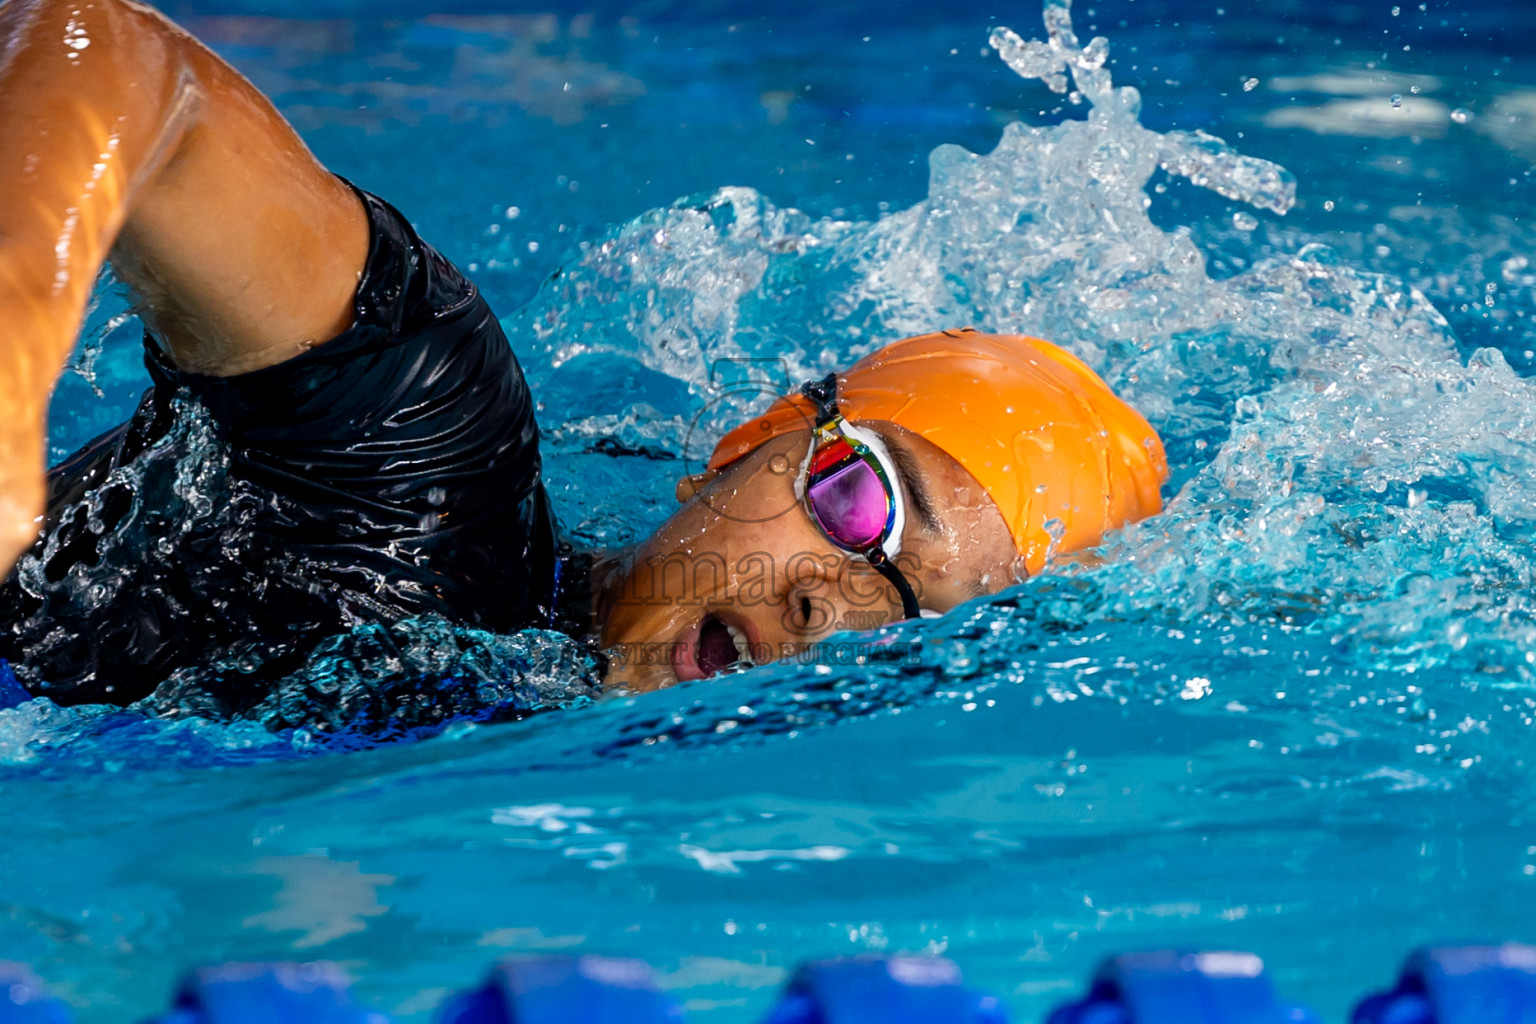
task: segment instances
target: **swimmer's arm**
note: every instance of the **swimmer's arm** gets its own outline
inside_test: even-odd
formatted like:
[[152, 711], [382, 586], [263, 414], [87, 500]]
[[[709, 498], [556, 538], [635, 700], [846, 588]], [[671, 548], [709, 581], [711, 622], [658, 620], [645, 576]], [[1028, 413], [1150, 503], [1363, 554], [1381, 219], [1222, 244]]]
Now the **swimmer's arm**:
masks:
[[116, 272], [139, 296], [147, 323], [183, 370], [226, 376], [273, 365], [348, 328], [368, 241], [367, 218], [352, 192], [325, 170], [268, 102], [233, 69], [159, 14], [129, 0], [12, 0], [0, 7], [0, 573], [6, 572], [33, 538], [44, 504], [46, 414], [51, 389], [75, 341], [97, 273], [110, 254]]

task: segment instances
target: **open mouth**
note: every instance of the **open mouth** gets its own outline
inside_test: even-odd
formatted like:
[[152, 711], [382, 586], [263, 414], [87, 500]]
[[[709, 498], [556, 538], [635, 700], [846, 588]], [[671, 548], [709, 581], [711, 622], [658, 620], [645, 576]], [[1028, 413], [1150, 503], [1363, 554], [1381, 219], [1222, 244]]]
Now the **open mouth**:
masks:
[[739, 665], [750, 665], [752, 661], [748, 638], [742, 630], [711, 614], [706, 616], [701, 624], [695, 647], [695, 660], [700, 671], [706, 677], [718, 674]]

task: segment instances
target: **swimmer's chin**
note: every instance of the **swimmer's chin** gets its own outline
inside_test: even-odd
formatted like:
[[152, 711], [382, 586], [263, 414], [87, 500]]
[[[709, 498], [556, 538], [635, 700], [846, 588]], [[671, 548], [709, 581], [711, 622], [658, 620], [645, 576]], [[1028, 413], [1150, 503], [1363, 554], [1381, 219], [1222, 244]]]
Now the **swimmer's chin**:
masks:
[[619, 698], [653, 692], [669, 688], [676, 685], [681, 681], [673, 673], [665, 671], [638, 673], [627, 667], [621, 666], [617, 668], [610, 668], [603, 680], [603, 699]]
[[608, 667], [603, 679], [604, 698], [615, 698], [653, 692], [674, 686], [682, 681], [669, 662], [661, 657], [666, 648], [659, 644], [620, 642], [607, 649]]

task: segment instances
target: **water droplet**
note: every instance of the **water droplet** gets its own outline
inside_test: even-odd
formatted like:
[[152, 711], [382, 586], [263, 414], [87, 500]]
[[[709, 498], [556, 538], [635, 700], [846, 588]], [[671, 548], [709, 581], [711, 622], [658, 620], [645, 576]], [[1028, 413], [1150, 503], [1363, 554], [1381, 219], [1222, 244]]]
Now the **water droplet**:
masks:
[[1391, 13], [1393, 17], [1398, 17], [1401, 13], [1401, 8], [1398, 6], [1393, 6], [1391, 9]]
[[1259, 79], [1255, 77], [1248, 77], [1243, 80], [1242, 85], [1244, 92], [1253, 91], [1260, 83]]
[[1208, 678], [1196, 676], [1186, 680], [1179, 695], [1183, 700], [1199, 700], [1211, 693], [1212, 689], [1212, 683]]
[[440, 507], [446, 500], [446, 490], [441, 487], [433, 487], [428, 490], [426, 496], [428, 503], [434, 507]]
[[1459, 124], [1467, 124], [1476, 116], [1470, 111], [1465, 108], [1457, 108], [1452, 111], [1451, 116], [1452, 120]]
[[1416, 95], [1421, 92], [1421, 85], [1415, 84], [1410, 86], [1410, 92]]
[[1250, 214], [1244, 211], [1240, 211], [1233, 214], [1232, 220], [1235, 227], [1244, 231], [1252, 231], [1258, 227], [1258, 222], [1256, 218]]
[[1095, 37], [1083, 48], [1080, 60], [1082, 65], [1089, 68], [1098, 68], [1103, 67], [1107, 59], [1109, 49], [1107, 40], [1102, 37]]
[[957, 639], [946, 646], [943, 658], [942, 671], [951, 678], [965, 678], [975, 674], [981, 668], [967, 645]]
[[1325, 211], [1334, 211], [1336, 203], [1332, 200], [1327, 200], [1323, 203]]
[[1401, 109], [1403, 101], [1401, 94], [1393, 94], [1391, 97], [1391, 105], [1393, 109]]

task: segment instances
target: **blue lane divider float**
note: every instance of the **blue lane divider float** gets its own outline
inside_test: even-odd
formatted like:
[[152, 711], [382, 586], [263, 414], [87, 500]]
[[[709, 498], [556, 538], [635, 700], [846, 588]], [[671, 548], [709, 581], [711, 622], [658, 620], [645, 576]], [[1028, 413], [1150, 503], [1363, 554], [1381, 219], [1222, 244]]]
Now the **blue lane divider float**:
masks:
[[482, 988], [452, 998], [438, 1011], [437, 1024], [679, 1024], [683, 1019], [682, 1007], [657, 988], [652, 968], [640, 960], [589, 956], [549, 956], [507, 959], [496, 966]]
[[[1124, 954], [1103, 962], [1083, 997], [1053, 1010], [1046, 1024], [1317, 1024], [1309, 1010], [1279, 1000], [1259, 958], [1247, 953], [1162, 952]], [[434, 1024], [682, 1024], [683, 1009], [658, 987], [653, 971], [642, 961], [594, 956], [541, 956], [504, 960], [480, 987], [449, 998], [437, 1012]], [[864, 956], [808, 963], [799, 967], [761, 1024], [1006, 1024], [1008, 1017], [997, 998], [963, 987], [957, 965], [940, 957]], [[1394, 989], [1367, 997], [1355, 1008], [1351, 1024], [1536, 1024], [1536, 946], [1427, 947], [1410, 956]], [[146, 1024], [388, 1024], [388, 1018], [353, 1004], [341, 971], [327, 964], [234, 964], [196, 970], [183, 978], [169, 1011]], [[71, 1024], [71, 1013], [25, 965], [0, 962], [0, 1024]]]
[[781, 997], [762, 1024], [978, 1024], [1007, 1024], [1008, 1016], [997, 997], [963, 988], [958, 966], [944, 958], [909, 956], [878, 957], [868, 956], [814, 962], [803, 965], [795, 972]]
[[1352, 1013], [1352, 1024], [1536, 1024], [1536, 946], [1512, 944], [1493, 946], [1424, 948], [1409, 956], [1394, 990], [1367, 997]]
[[1317, 1024], [1317, 1018], [1305, 1008], [1280, 1002], [1259, 957], [1246, 953], [1218, 952], [1193, 953], [1160, 951], [1127, 954], [1107, 959], [1097, 971], [1085, 997], [1055, 1009], [1047, 1019], [1047, 1024]]
[[352, 1004], [346, 978], [336, 966], [320, 963], [232, 963], [193, 971], [184, 977], [175, 995], [171, 1011], [147, 1024], [387, 1024], [388, 1018]]
[[70, 1024], [72, 1017], [67, 1006], [51, 995], [43, 983], [27, 966], [16, 963], [0, 961], [0, 1024]]

